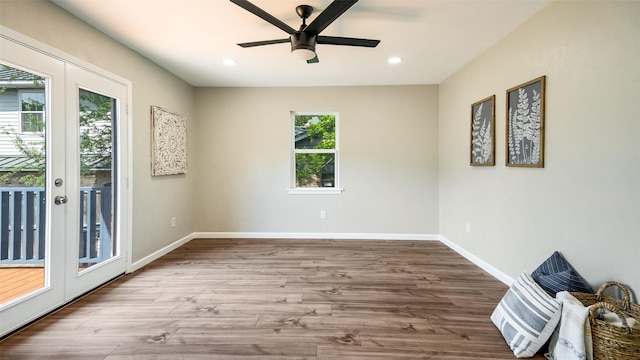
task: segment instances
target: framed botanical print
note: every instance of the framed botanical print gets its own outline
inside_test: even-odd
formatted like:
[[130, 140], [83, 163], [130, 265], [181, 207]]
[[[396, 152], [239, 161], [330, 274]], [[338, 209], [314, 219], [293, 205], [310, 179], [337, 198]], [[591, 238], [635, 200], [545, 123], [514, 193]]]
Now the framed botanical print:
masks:
[[471, 105], [471, 131], [470, 154], [470, 166], [491, 166], [495, 165], [495, 95], [492, 95]]
[[507, 90], [506, 94], [507, 98], [506, 109], [506, 166], [515, 167], [544, 167], [544, 151], [545, 89], [545, 75]]

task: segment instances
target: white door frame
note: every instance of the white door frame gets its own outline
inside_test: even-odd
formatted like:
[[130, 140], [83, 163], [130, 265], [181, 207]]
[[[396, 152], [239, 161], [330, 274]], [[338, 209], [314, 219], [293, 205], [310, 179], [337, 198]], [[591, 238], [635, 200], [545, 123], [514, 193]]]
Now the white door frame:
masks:
[[[119, 188], [117, 229], [120, 240], [120, 249], [117, 259], [95, 266], [95, 270], [87, 272], [74, 288], [65, 286], [72, 263], [75, 270], [73, 276], [79, 279], [78, 272], [77, 242], [66, 242], [63, 248], [47, 244], [45, 261], [52, 261], [45, 274], [45, 282], [44, 287], [30, 294], [0, 306], [0, 337], [5, 335], [63, 305], [78, 295], [102, 284], [91, 281], [108, 281], [110, 279], [95, 274], [102, 272], [107, 274], [131, 272], [132, 230], [131, 226], [132, 206], [131, 186], [132, 164], [132, 116], [128, 110], [132, 101], [132, 85], [130, 81], [5, 27], [0, 24], [0, 58], [11, 64], [16, 64], [15, 58], [20, 57], [19, 65], [30, 68], [37, 73], [39, 69], [43, 69], [43, 75], [51, 75], [51, 88], [48, 92], [47, 107], [48, 114], [47, 137], [56, 136], [63, 136], [66, 128], [65, 121], [74, 110], [65, 109], [68, 105], [68, 99], [67, 70], [83, 72], [95, 80], [102, 81], [103, 85], [111, 82], [125, 89], [119, 101], [121, 108], [118, 129], [118, 175]], [[64, 166], [57, 166], [53, 163], [48, 163], [46, 176], [47, 186], [47, 202], [48, 209], [47, 232], [56, 231], [52, 236], [64, 238], [64, 230], [72, 234], [77, 231], [68, 228], [71, 223], [68, 219], [65, 205], [53, 205], [53, 199], [59, 195], [64, 196], [66, 187], [56, 188], [53, 183], [56, 178], [74, 181], [67, 174]], [[60, 147], [46, 149], [53, 153], [52, 161], [60, 157]], [[62, 160], [68, 162], [69, 158], [62, 153]], [[53, 285], [52, 279], [62, 283]], [[87, 89], [92, 89], [91, 84], [85, 84]], [[53, 223], [65, 225], [51, 227]], [[53, 142], [47, 140], [47, 148]], [[115, 262], [117, 269], [113, 270]], [[68, 256], [75, 252], [75, 256]]]
[[[127, 252], [123, 250], [123, 235], [119, 226], [122, 221], [121, 216], [123, 208], [119, 203], [127, 197], [122, 190], [123, 176], [120, 170], [120, 158], [127, 152], [123, 150], [121, 140], [127, 137], [121, 126], [126, 126], [125, 114], [127, 105], [127, 87], [117, 82], [74, 65], [66, 63], [66, 108], [67, 112], [66, 123], [66, 143], [67, 147], [66, 170], [66, 179], [68, 203], [66, 222], [67, 234], [67, 254], [65, 284], [65, 299], [69, 301], [93, 288], [110, 280], [125, 272], [127, 268], [126, 257]], [[112, 220], [117, 225], [111, 239], [118, 244], [116, 253], [110, 258], [79, 272], [77, 260], [80, 239], [79, 235], [80, 203], [80, 178], [79, 113], [80, 109], [79, 96], [81, 89], [107, 96], [116, 100], [112, 116], [114, 122], [113, 137], [116, 141], [112, 152], [115, 166], [112, 174], [114, 186], [115, 206], [113, 210], [114, 216]]]
[[64, 261], [65, 255], [64, 248], [57, 246], [52, 246], [52, 239], [59, 239], [64, 237], [64, 225], [66, 209], [60, 206], [56, 206], [49, 199], [62, 195], [62, 191], [54, 186], [54, 179], [64, 177], [64, 144], [58, 144], [54, 147], [53, 142], [49, 139], [63, 137], [65, 132], [64, 119], [65, 114], [64, 93], [64, 62], [57, 59], [45, 56], [19, 44], [9, 41], [2, 37], [0, 41], [0, 60], [5, 63], [42, 76], [47, 79], [45, 83], [45, 105], [46, 166], [45, 237], [44, 282], [43, 287], [21, 297], [5, 303], [0, 306], [0, 336], [25, 322], [35, 319], [59, 305], [64, 300], [64, 286], [52, 286], [64, 278]]

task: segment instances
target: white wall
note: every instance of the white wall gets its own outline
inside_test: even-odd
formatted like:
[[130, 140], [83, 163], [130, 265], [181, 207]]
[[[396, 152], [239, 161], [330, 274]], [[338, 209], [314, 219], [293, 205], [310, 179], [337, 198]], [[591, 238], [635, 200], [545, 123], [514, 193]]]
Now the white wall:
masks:
[[[426, 86], [285, 88], [205, 88], [196, 90], [196, 115], [197, 119], [195, 173], [196, 194], [194, 214], [198, 231], [243, 232], [427, 234], [438, 234], [437, 86]], [[339, 111], [340, 182], [345, 191], [340, 195], [288, 195], [287, 190], [290, 186], [290, 111]], [[320, 210], [326, 210], [326, 219], [320, 219]]]
[[[443, 236], [512, 277], [523, 271], [531, 271], [555, 250], [560, 251], [594, 287], [612, 279], [626, 283], [640, 293], [640, 148], [638, 139], [640, 124], [640, 2], [573, 2], [560, 1], [552, 4], [440, 85], [440, 231]], [[544, 169], [505, 168], [505, 90], [542, 75], [547, 75], [545, 165]], [[496, 167], [469, 167], [470, 103], [496, 94]], [[471, 226], [471, 234], [464, 231], [467, 221]]]
[[[157, 105], [188, 117], [188, 133], [193, 131], [194, 120], [192, 115], [194, 92], [191, 86], [168, 72], [47, 1], [1, 1], [0, 24], [132, 81], [133, 85], [132, 107], [133, 117], [133, 172], [132, 176], [133, 208], [133, 251], [132, 258], [134, 262], [167, 245], [193, 232], [194, 228], [191, 219], [192, 175], [160, 177], [150, 177], [150, 105]], [[171, 216], [177, 216], [177, 227], [171, 228]]]

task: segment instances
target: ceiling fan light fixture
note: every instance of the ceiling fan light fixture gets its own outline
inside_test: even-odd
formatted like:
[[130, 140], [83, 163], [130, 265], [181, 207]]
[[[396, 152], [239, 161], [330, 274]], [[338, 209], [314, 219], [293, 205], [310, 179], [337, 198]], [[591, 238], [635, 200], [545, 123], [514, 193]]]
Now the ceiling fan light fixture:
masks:
[[392, 64], [397, 64], [402, 62], [403, 60], [403, 58], [399, 57], [390, 57], [388, 60], [389, 63]]
[[312, 59], [316, 56], [315, 52], [313, 50], [304, 48], [301, 48], [297, 49], [292, 49], [292, 54], [296, 59], [304, 61]]

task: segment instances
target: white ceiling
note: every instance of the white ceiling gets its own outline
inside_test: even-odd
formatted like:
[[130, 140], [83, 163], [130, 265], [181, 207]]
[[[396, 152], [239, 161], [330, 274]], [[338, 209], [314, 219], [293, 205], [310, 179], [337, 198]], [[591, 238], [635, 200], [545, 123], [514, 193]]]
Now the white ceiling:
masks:
[[[227, 0], [50, 0], [66, 10], [195, 86], [230, 87], [261, 86], [315, 86], [439, 84], [552, 1], [542, 0], [361, 0], [323, 31], [322, 35], [380, 39], [380, 44], [375, 48], [318, 45], [316, 51], [321, 63], [309, 64], [291, 57], [289, 43], [241, 49], [236, 43], [285, 38], [288, 34]], [[302, 24], [295, 12], [296, 5], [307, 4], [316, 8], [308, 23], [332, 0], [250, 0], [256, 5], [296, 29]], [[403, 57], [404, 62], [393, 65], [386, 60], [393, 56]], [[222, 64], [227, 57], [238, 61], [234, 67]]]

